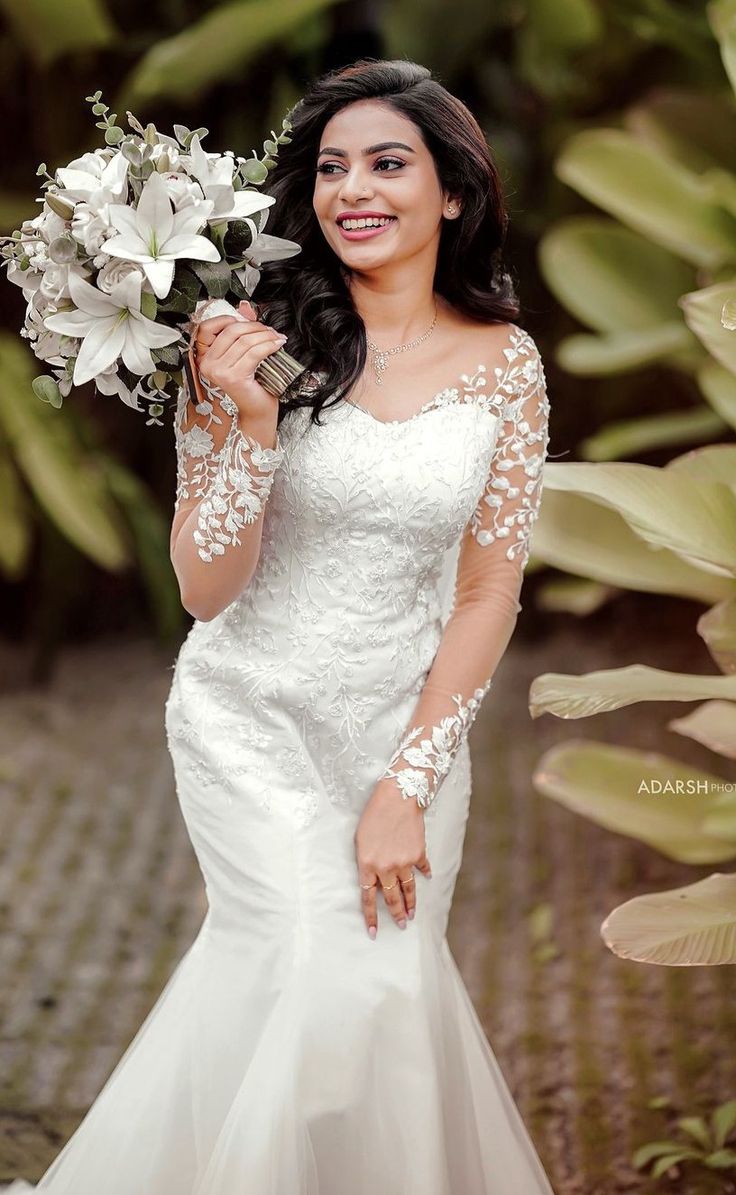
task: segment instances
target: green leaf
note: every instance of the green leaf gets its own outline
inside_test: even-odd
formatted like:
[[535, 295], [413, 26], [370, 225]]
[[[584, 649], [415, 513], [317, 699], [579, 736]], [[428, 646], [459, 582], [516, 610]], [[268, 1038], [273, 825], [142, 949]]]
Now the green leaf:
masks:
[[[666, 894], [660, 893], [653, 899], [658, 902], [658, 910], [661, 914], [663, 896], [667, 896], [670, 904], [673, 897], [679, 895], [682, 905], [671, 904], [671, 912], [677, 924], [682, 925], [683, 918], [682, 909], [684, 905], [688, 919], [693, 919], [693, 933], [698, 933], [697, 924], [704, 924], [708, 927], [703, 930], [705, 936], [712, 934], [713, 916], [712, 904], [715, 898], [711, 881], [717, 877], [711, 877], [707, 880]], [[706, 1149], [710, 1149], [712, 1143], [708, 1125], [702, 1117], [679, 1117], [676, 1122], [680, 1128]], [[736, 877], [731, 877], [733, 882], [729, 886], [717, 885], [721, 897], [727, 896], [730, 887], [732, 895], [736, 895]], [[732, 922], [732, 929], [736, 929], [736, 905]], [[723, 917], [716, 912], [716, 922], [723, 923]], [[702, 885], [706, 885], [708, 897], [706, 898]], [[707, 946], [703, 943], [699, 950]], [[728, 928], [724, 924], [724, 932]]]
[[558, 177], [586, 198], [642, 235], [670, 249], [685, 261], [701, 267], [715, 269], [736, 257], [736, 219], [709, 201], [706, 185], [696, 175], [677, 163], [657, 154], [630, 134], [616, 129], [593, 129], [577, 133], [566, 142], [556, 164]]
[[169, 639], [181, 629], [183, 614], [176, 577], [169, 557], [169, 542], [170, 528], [167, 520], [163, 517], [151, 492], [141, 481], [111, 457], [104, 455], [101, 460], [110, 490], [126, 515], [137, 548], [137, 559], [149, 596], [158, 631], [161, 636]]
[[[570, 810], [607, 829], [648, 844], [670, 859], [693, 864], [719, 863], [736, 857], [736, 843], [708, 833], [703, 827], [705, 814], [719, 802], [714, 785], [721, 778], [659, 753], [615, 746], [586, 739], [571, 739], [547, 750], [539, 761], [532, 779], [536, 790]], [[532, 718], [546, 712], [565, 717], [578, 717], [646, 699], [634, 688], [640, 665], [623, 669], [568, 678], [559, 674], [545, 674], [534, 680], [529, 698]], [[664, 684], [659, 691], [647, 690], [649, 700], [669, 700]], [[680, 791], [673, 795], [666, 787], [679, 785]]]
[[736, 331], [725, 328], [721, 322], [721, 313], [724, 305], [736, 297], [736, 276], [732, 280], [716, 284], [700, 290], [684, 294], [680, 300], [686, 323], [712, 356], [726, 369], [736, 375]]
[[729, 1135], [736, 1126], [736, 1099], [732, 1099], [719, 1105], [713, 1112], [711, 1116], [713, 1135], [716, 1146], [723, 1146]]
[[696, 343], [685, 325], [680, 321], [673, 320], [658, 326], [600, 336], [577, 334], [567, 337], [559, 344], [556, 356], [561, 367], [571, 373], [584, 376], [608, 376], [636, 370], [662, 362], [674, 364], [691, 353]]
[[701, 1155], [695, 1151], [689, 1150], [680, 1150], [679, 1152], [663, 1157], [656, 1163], [651, 1172], [652, 1178], [660, 1178], [672, 1167], [681, 1161], [692, 1159], [700, 1159]]
[[63, 4], [55, 0], [0, 0], [0, 7], [19, 42], [26, 48], [38, 65], [45, 67], [61, 56], [110, 45], [118, 35], [102, 0], [64, 0]]
[[600, 464], [572, 463], [554, 463], [547, 465], [544, 488], [578, 493], [614, 509], [628, 522], [634, 532], [655, 548], [668, 548], [690, 563], [719, 575], [736, 576], [736, 494], [724, 483], [695, 480], [690, 477], [685, 487], [675, 468], [662, 468], [625, 462]]
[[[688, 714], [683, 717], [671, 719], [667, 724], [668, 729], [701, 743], [711, 750], [728, 758], [736, 759], [736, 705], [729, 701], [719, 700], [710, 700], [701, 704]], [[726, 836], [736, 839], [736, 818], [734, 818], [733, 830]], [[709, 832], [714, 833], [716, 828], [711, 818], [708, 823]]]
[[734, 0], [711, 0], [706, 7], [707, 16], [714, 34], [719, 42], [723, 64], [734, 91], [736, 91], [736, 25], [734, 9]]
[[35, 395], [42, 401], [57, 409], [62, 407], [63, 399], [58, 384], [54, 378], [44, 375], [32, 379], [32, 389]]
[[314, 13], [330, 8], [337, 0], [254, 0], [232, 0], [219, 5], [179, 33], [158, 43], [143, 55], [123, 85], [121, 96], [114, 106], [123, 108], [159, 97], [167, 97], [190, 103], [216, 84], [240, 74], [268, 48], [278, 46]]
[[196, 261], [191, 262], [191, 269], [201, 281], [208, 295], [214, 298], [224, 298], [230, 289], [231, 281], [231, 273], [229, 265], [225, 260], [213, 263]]
[[729, 1149], [721, 1149], [710, 1154], [704, 1159], [705, 1165], [712, 1169], [724, 1170], [736, 1167], [736, 1151]]
[[638, 419], [622, 420], [609, 424], [580, 443], [579, 452], [586, 461], [601, 461], [628, 458], [652, 450], [690, 445], [699, 441], [712, 441], [728, 430], [728, 426], [720, 416], [702, 405], [693, 409], [660, 414]]
[[102, 567], [112, 570], [122, 569], [129, 561], [126, 541], [104, 482], [95, 467], [94, 459], [77, 441], [70, 422], [46, 405], [33, 401], [31, 370], [28, 356], [14, 336], [0, 332], [0, 368], [4, 381], [0, 391], [0, 425], [11, 446], [15, 462], [48, 515], [70, 541]]
[[555, 295], [580, 322], [601, 333], [640, 332], [670, 324], [679, 315], [677, 305], [680, 294], [691, 289], [695, 281], [695, 270], [653, 241], [602, 216], [576, 216], [556, 223], [540, 243], [539, 260], [545, 281]]
[[0, 566], [5, 576], [11, 580], [17, 580], [23, 573], [29, 559], [32, 541], [29, 513], [17, 471], [13, 465], [5, 444], [0, 444]]
[[736, 676], [701, 675], [673, 672], [635, 664], [616, 669], [601, 670], [579, 675], [545, 673], [535, 678], [529, 690], [531, 716], [535, 718], [550, 712], [565, 719], [587, 717], [642, 702], [667, 701], [689, 702], [712, 698], [736, 701]]
[[701, 391], [704, 397], [709, 404], [732, 429], [736, 430], [736, 375], [714, 360], [709, 358], [703, 365], [697, 373], [696, 378]]
[[633, 1156], [632, 1163], [635, 1168], [639, 1169], [645, 1166], [652, 1160], [657, 1157], [669, 1155], [681, 1148], [681, 1143], [668, 1140], [656, 1141], [648, 1143], [637, 1149]]
[[688, 597], [711, 604], [733, 594], [733, 580], [704, 572], [671, 551], [661, 548], [654, 550], [639, 536], [617, 512], [575, 493], [550, 490], [545, 491], [534, 533], [533, 552], [536, 559], [579, 576], [591, 578], [603, 584], [620, 588]]

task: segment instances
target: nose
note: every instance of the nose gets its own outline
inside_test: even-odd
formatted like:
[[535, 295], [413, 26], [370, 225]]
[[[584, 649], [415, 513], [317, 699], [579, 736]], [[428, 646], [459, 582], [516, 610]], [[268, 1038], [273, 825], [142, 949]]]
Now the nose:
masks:
[[359, 163], [357, 163], [345, 173], [339, 191], [340, 201], [349, 205], [360, 199], [369, 198], [373, 193], [373, 188], [369, 177]]

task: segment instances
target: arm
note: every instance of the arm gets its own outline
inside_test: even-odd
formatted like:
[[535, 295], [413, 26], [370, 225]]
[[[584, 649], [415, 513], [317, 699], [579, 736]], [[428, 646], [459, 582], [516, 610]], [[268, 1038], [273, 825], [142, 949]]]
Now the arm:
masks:
[[183, 605], [197, 620], [209, 621], [230, 604], [249, 583], [258, 562], [262, 536], [263, 514], [275, 473], [285, 454], [276, 431], [277, 415], [246, 419], [230, 396], [212, 385], [203, 384], [192, 353], [184, 376], [192, 379], [196, 393], [190, 401], [191, 381], [187, 381], [180, 389], [174, 423], [177, 466], [176, 494], [170, 544], [171, 559], [179, 584]]
[[504, 404], [502, 422], [484, 491], [463, 536], [458, 563], [454, 606], [407, 731], [380, 779], [393, 778], [403, 798], [415, 797], [420, 807], [426, 808], [435, 796], [472, 724], [515, 628], [524, 569], [528, 560], [531, 534], [541, 500], [543, 467], [548, 445], [549, 406], [542, 363], [534, 341], [526, 334], [521, 343], [522, 358], [513, 390]]

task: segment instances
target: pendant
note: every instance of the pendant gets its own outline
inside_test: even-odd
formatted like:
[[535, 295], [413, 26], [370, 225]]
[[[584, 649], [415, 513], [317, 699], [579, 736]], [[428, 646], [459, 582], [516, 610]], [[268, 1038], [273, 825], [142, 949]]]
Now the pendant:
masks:
[[388, 365], [387, 354], [379, 352], [374, 352], [374, 364], [375, 384], [380, 385], [382, 384], [382, 380], [381, 374], [386, 370]]

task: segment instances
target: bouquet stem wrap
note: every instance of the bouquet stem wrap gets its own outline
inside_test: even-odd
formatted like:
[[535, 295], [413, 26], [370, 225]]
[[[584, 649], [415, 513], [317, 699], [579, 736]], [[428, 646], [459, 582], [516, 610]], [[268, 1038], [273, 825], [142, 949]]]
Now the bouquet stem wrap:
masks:
[[[190, 319], [189, 345], [187, 354], [188, 362], [188, 381], [201, 402], [203, 396], [197, 370], [194, 349], [197, 327], [205, 319], [226, 315], [247, 323], [246, 317], [225, 299], [202, 299], [197, 305]], [[280, 399], [287, 387], [304, 372], [304, 367], [282, 349], [277, 349], [260, 363], [255, 372], [256, 379], [264, 388]]]

